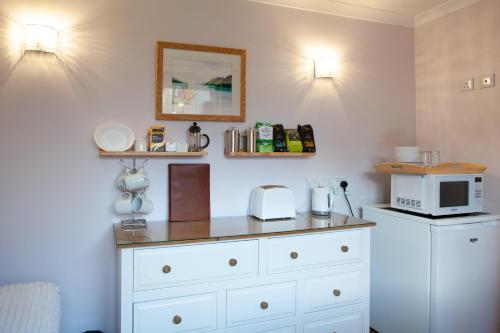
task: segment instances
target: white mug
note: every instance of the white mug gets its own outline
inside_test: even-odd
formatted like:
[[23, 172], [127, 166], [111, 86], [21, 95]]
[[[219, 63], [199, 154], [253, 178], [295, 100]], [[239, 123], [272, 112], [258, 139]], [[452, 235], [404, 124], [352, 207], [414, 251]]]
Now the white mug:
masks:
[[145, 197], [143, 194], [142, 194], [133, 198], [131, 201], [132, 210], [134, 213], [147, 214], [151, 213], [153, 209], [153, 202]]
[[[132, 174], [132, 170], [129, 168], [125, 168], [123, 172], [118, 178], [116, 183], [118, 187], [121, 191], [126, 191], [125, 179], [127, 176]], [[139, 170], [139, 172], [142, 172], [142, 170]]]
[[132, 196], [130, 193], [126, 192], [122, 192], [117, 200], [115, 200], [114, 205], [114, 209], [117, 214], [130, 214], [133, 212], [131, 202]]
[[125, 191], [132, 192], [142, 190], [149, 185], [149, 179], [140, 168], [136, 173], [131, 173], [131, 169], [127, 169], [122, 176], [119, 177], [117, 181], [117, 185], [120, 190]]
[[148, 177], [141, 172], [140, 173], [132, 174], [125, 177], [124, 180], [125, 187], [127, 191], [136, 191], [141, 190], [145, 188], [149, 185], [149, 181]]

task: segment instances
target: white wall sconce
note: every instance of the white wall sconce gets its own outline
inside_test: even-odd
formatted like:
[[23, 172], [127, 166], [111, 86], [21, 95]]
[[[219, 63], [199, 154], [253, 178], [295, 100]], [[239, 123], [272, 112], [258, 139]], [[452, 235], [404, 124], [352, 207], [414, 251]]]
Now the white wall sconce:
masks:
[[59, 42], [58, 32], [52, 27], [46, 25], [36, 24], [29, 24], [25, 26], [24, 33], [24, 52], [32, 51], [37, 52], [49, 53], [56, 54], [58, 50], [58, 46]]
[[315, 60], [314, 66], [315, 72], [315, 78], [328, 78], [334, 80], [338, 73], [338, 67], [337, 60], [333, 58], [320, 58]]

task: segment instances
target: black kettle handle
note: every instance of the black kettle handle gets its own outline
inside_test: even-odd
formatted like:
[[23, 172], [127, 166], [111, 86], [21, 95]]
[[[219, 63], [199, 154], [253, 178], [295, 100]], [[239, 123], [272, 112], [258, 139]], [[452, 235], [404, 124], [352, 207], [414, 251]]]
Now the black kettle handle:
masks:
[[208, 135], [206, 134], [202, 134], [202, 137], [203, 135], [206, 139], [207, 140], [205, 145], [200, 148], [202, 149], [206, 149], [204, 148], [208, 147], [209, 143], [210, 143], [210, 139]]

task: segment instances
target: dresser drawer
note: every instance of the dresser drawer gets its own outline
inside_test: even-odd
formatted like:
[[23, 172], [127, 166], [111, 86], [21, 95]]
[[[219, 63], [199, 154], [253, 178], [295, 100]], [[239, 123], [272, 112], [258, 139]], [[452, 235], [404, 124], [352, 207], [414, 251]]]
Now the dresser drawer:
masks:
[[361, 271], [343, 274], [309, 279], [305, 281], [305, 312], [312, 312], [355, 303], [361, 301]]
[[273, 238], [269, 240], [268, 273], [275, 273], [318, 266], [326, 266], [350, 262], [361, 261], [363, 252], [362, 231], [360, 230], [345, 231], [332, 233], [326, 233], [302, 236], [297, 236]]
[[304, 326], [304, 333], [362, 333], [362, 313], [356, 313], [354, 314], [335, 318], [331, 318], [324, 320], [307, 323]]
[[228, 327], [291, 316], [295, 315], [295, 282], [288, 282], [284, 283], [232, 290], [227, 291], [227, 323]]
[[216, 293], [207, 294], [139, 303], [134, 303], [134, 318], [133, 323], [134, 329], [134, 333], [163, 333], [167, 332], [174, 333], [182, 332], [197, 333], [212, 331], [216, 329]]
[[134, 290], [145, 290], [186, 284], [203, 283], [215, 280], [257, 275], [258, 271], [258, 240], [211, 244], [135, 250], [134, 255]]

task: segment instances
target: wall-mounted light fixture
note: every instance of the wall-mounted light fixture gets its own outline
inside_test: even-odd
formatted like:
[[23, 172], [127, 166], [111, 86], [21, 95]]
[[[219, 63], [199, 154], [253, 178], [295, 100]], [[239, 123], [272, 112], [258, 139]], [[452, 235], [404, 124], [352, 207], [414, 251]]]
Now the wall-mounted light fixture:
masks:
[[338, 67], [337, 60], [334, 58], [319, 58], [317, 59], [316, 59], [314, 64], [315, 74], [315, 78], [329, 78], [334, 80], [338, 73]]
[[54, 28], [46, 25], [36, 24], [29, 24], [25, 26], [24, 33], [24, 52], [31, 51], [56, 54], [58, 50], [58, 46], [59, 42], [58, 33]]

